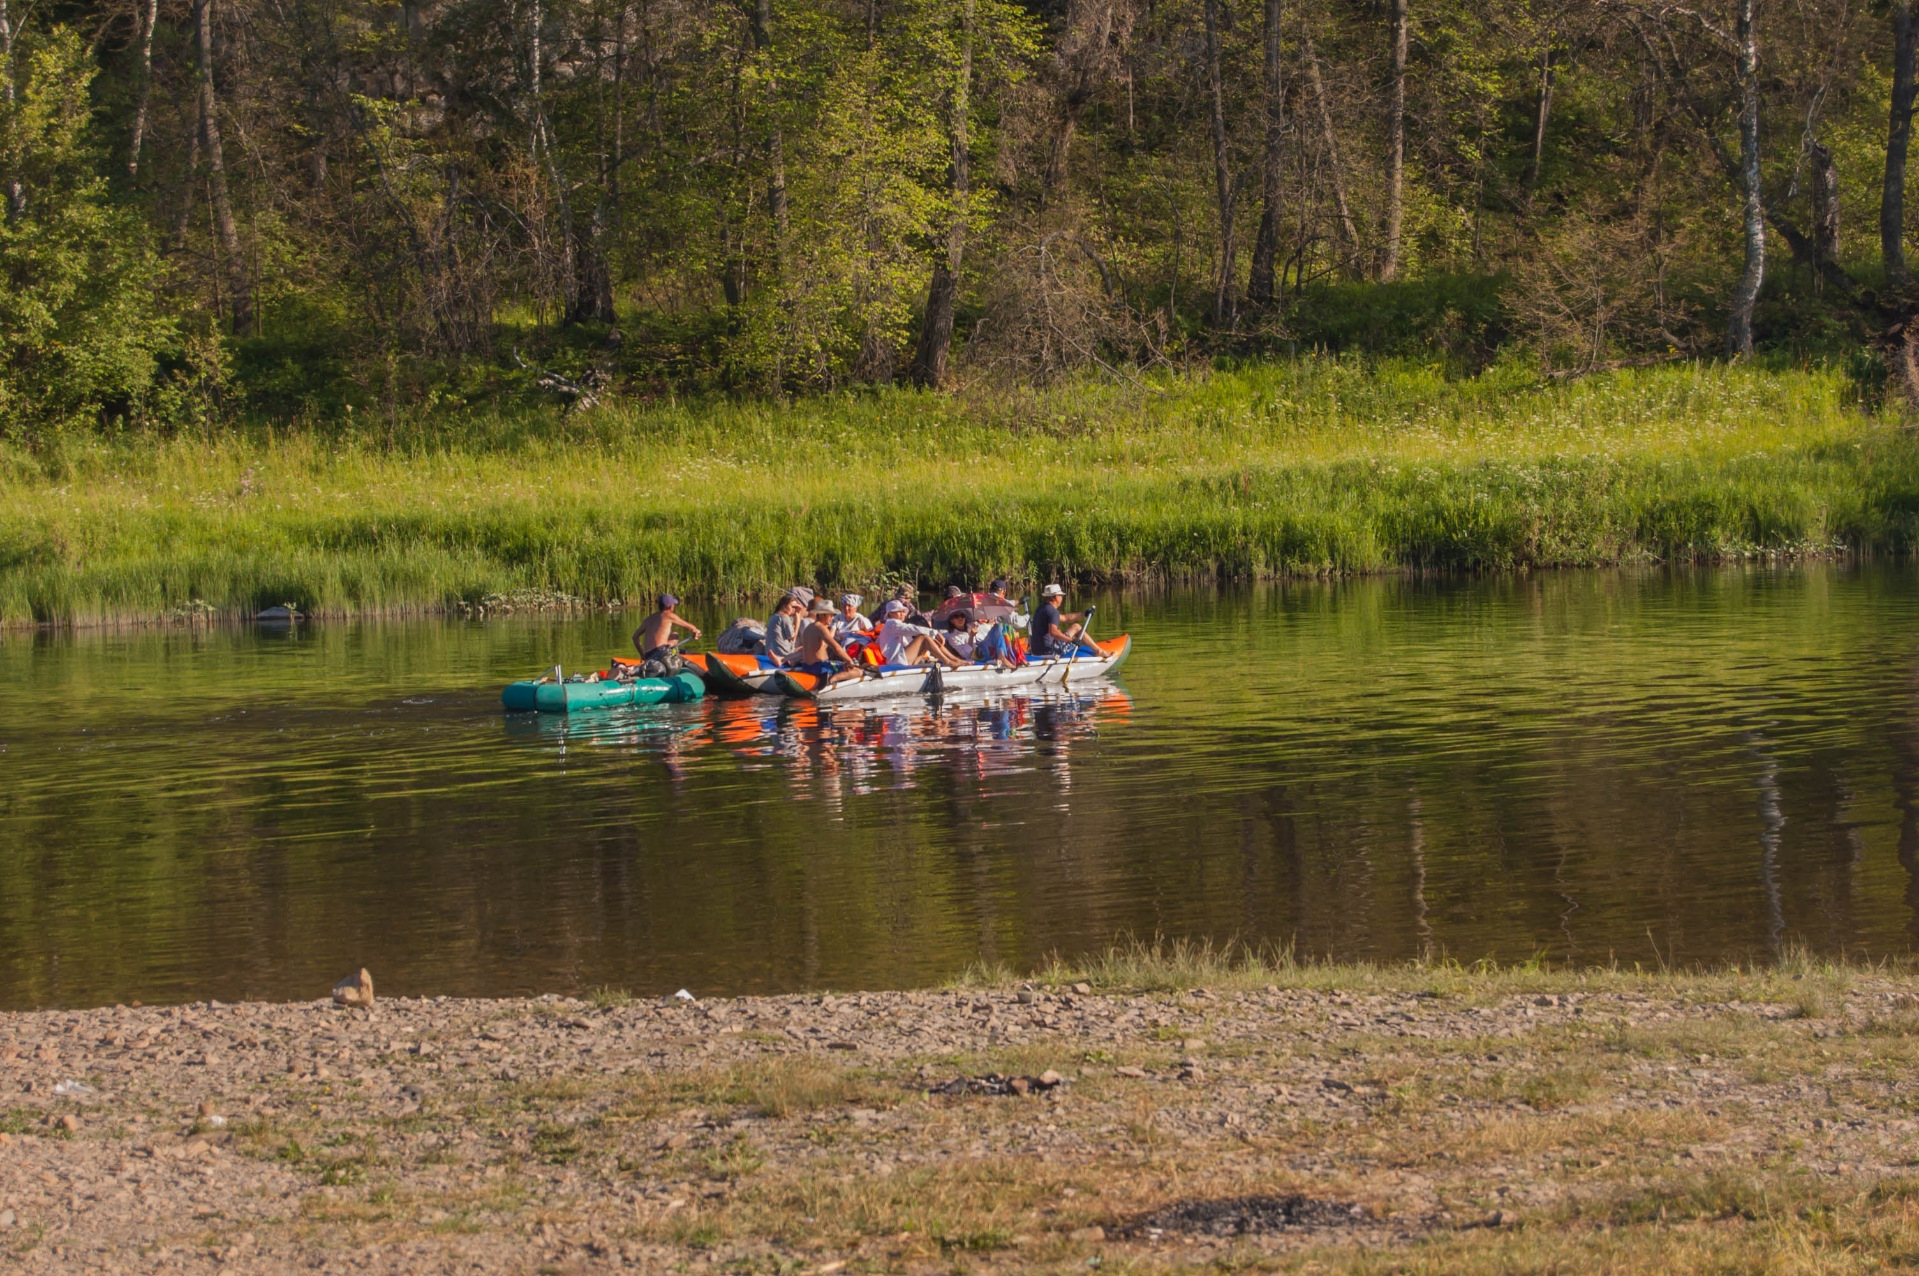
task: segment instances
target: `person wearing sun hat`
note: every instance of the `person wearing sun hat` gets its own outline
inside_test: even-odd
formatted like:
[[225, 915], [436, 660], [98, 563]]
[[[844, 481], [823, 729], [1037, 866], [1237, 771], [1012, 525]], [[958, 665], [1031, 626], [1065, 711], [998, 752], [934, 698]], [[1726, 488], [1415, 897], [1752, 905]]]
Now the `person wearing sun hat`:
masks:
[[1032, 612], [1028, 658], [1071, 657], [1080, 653], [1079, 641], [1086, 613], [1062, 613], [1059, 607], [1065, 593], [1060, 585], [1048, 583], [1041, 590], [1041, 604]]
[[863, 600], [860, 595], [848, 593], [839, 598], [839, 612], [834, 616], [832, 625], [835, 638], [842, 643], [849, 644], [872, 636], [874, 625], [858, 611]]
[[657, 599], [658, 610], [646, 617], [633, 636], [633, 641], [643, 660], [662, 660], [672, 654], [675, 645], [674, 630], [679, 627], [690, 631], [690, 636], [696, 640], [701, 637], [701, 630], [695, 625], [681, 617], [675, 611], [679, 601], [673, 594], [663, 593]]
[[908, 610], [905, 601], [896, 599], [886, 603], [882, 611], [884, 620], [878, 632], [877, 642], [888, 664], [921, 664], [937, 662], [949, 668], [960, 668], [964, 663], [945, 646], [938, 631], [930, 627], [913, 623], [908, 618]]

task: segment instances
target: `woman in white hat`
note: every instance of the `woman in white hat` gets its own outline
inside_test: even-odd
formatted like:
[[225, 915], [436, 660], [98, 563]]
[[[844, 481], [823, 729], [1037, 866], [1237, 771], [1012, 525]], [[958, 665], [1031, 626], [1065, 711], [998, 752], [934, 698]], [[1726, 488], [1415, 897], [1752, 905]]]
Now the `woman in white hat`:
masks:
[[877, 640], [882, 654], [889, 664], [924, 664], [936, 661], [949, 668], [959, 668], [965, 663], [948, 650], [936, 629], [907, 622], [907, 605], [899, 599], [886, 603], [882, 612], [884, 620], [878, 632]]

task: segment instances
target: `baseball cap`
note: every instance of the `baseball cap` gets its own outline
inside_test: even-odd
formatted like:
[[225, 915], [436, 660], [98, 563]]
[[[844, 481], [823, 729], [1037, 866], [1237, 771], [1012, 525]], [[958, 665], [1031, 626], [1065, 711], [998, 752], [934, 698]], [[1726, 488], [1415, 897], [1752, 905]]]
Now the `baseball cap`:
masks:
[[995, 593], [1004, 593], [1008, 587], [1008, 582], [1004, 579], [995, 579], [991, 585], [991, 591]]
[[678, 605], [679, 599], [669, 593], [664, 593], [659, 595], [657, 601], [659, 608], [663, 610], [672, 608]]

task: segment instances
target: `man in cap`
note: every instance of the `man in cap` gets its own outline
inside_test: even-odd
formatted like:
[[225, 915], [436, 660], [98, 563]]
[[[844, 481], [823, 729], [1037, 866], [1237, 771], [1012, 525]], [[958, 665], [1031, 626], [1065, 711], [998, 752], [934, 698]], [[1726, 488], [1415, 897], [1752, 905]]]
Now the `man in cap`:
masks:
[[693, 639], [701, 638], [701, 630], [695, 625], [681, 617], [675, 611], [679, 601], [674, 595], [662, 593], [657, 600], [658, 610], [647, 616], [633, 635], [633, 641], [643, 660], [662, 660], [673, 653], [675, 645], [674, 632], [676, 627], [688, 630]]
[[[914, 589], [910, 584], [902, 583], [897, 585], [889, 601], [899, 601], [905, 609], [905, 618], [911, 623], [925, 625], [928, 619], [919, 612], [914, 602]], [[886, 603], [871, 615], [871, 621], [876, 628], [884, 624], [886, 619]]]
[[1041, 602], [1031, 615], [1030, 641], [1027, 654], [1029, 658], [1071, 657], [1080, 653], [1080, 638], [1086, 613], [1062, 613], [1058, 607], [1065, 593], [1058, 584], [1048, 584], [1041, 589]]

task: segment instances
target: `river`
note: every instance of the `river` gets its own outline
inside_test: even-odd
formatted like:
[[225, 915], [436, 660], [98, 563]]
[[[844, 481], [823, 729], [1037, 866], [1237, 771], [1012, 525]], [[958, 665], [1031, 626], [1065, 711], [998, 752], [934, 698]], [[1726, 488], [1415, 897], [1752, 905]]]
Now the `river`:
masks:
[[[623, 647], [636, 615], [319, 623], [288, 630], [237, 629], [5, 634], [0, 652], [0, 1007], [312, 997], [364, 964], [387, 994], [507, 995], [613, 986], [651, 995], [922, 985], [984, 962], [1020, 969], [1136, 937], [1287, 944], [1302, 956], [1686, 965], [1769, 958], [1796, 948], [1865, 957], [1910, 952], [1919, 925], [1919, 572], [1908, 564], [1816, 565], [1161, 589], [1099, 596], [1098, 630], [1134, 634], [1134, 655], [1118, 680], [1043, 699], [916, 701], [831, 711], [765, 697], [555, 718], [501, 713], [499, 686], [555, 663], [584, 669]], [[712, 633], [732, 614], [693, 611]]]

